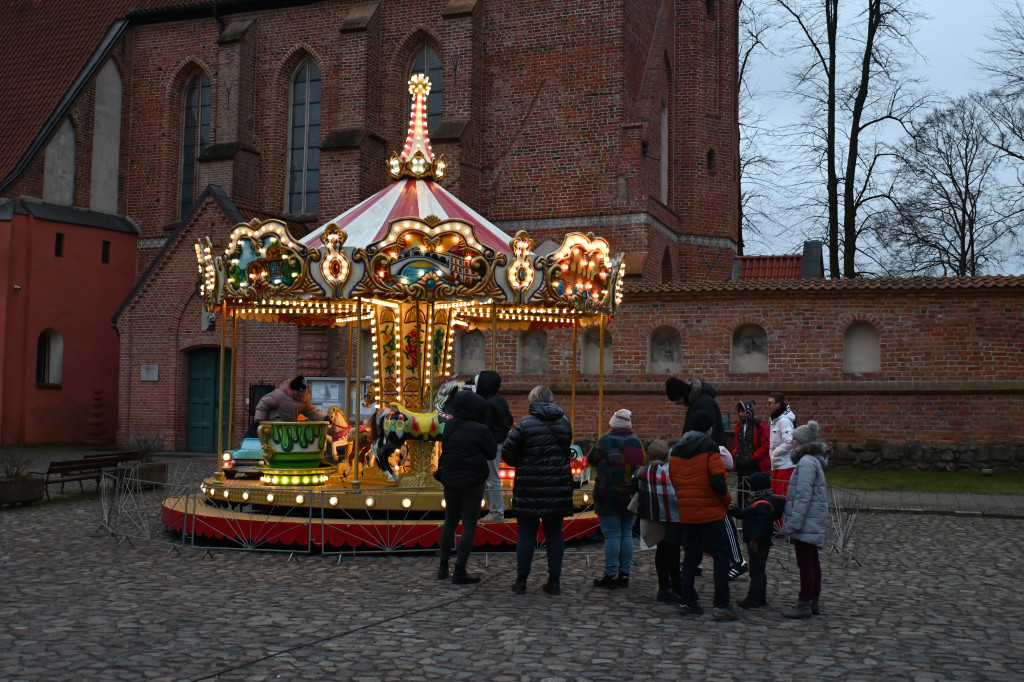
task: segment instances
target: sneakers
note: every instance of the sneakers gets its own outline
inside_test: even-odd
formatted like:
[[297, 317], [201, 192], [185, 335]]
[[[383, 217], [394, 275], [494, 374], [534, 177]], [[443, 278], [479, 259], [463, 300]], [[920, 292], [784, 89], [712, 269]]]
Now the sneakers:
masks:
[[619, 572], [615, 578], [615, 583], [617, 588], [629, 588], [629, 583], [630, 573], [625, 573]]
[[605, 574], [602, 577], [594, 579], [592, 584], [596, 587], [602, 587], [610, 590], [617, 589], [618, 586], [616, 576]]
[[730, 568], [728, 576], [730, 580], [734, 580], [744, 574], [748, 572], [749, 568], [748, 562], [744, 561], [740, 564], [735, 564]]
[[688, 604], [682, 603], [680, 605], [680, 610], [683, 616], [692, 615], [700, 615], [704, 613], [703, 609], [698, 602], [695, 601]]
[[503, 515], [499, 515], [491, 512], [478, 521], [481, 523], [504, 523], [505, 520]]
[[749, 598], [745, 598], [737, 601], [736, 606], [742, 609], [750, 610], [757, 609], [764, 609], [767, 607], [767, 603], [754, 600]]
[[736, 620], [738, 616], [737, 612], [730, 606], [722, 608], [714, 608], [711, 615], [713, 620], [722, 621]]

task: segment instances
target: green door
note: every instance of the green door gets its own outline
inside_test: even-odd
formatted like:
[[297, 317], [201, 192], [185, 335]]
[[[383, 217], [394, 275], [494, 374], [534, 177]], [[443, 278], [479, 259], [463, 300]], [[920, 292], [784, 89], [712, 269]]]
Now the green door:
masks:
[[[225, 376], [224, 391], [217, 391], [217, 382], [219, 375], [219, 348], [203, 348], [188, 352], [188, 388], [186, 449], [193, 452], [214, 452], [217, 447], [217, 425], [220, 417], [218, 403], [220, 396], [227, 396], [229, 376]], [[227, 435], [227, 404], [225, 404], [225, 430], [224, 449], [231, 447]], [[230, 350], [225, 350], [225, 362], [230, 364]]]

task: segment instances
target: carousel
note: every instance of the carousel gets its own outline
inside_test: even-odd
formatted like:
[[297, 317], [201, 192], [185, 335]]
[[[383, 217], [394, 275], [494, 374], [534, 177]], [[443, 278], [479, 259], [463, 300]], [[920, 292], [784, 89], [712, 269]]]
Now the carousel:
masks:
[[[280, 220], [253, 221], [235, 226], [222, 253], [216, 253], [208, 237], [196, 245], [203, 305], [221, 318], [221, 370], [232, 399], [220, 415], [221, 426], [233, 433], [234, 356], [226, 369], [224, 359], [229, 329], [237, 340], [238, 321], [341, 327], [349, 333], [350, 367], [363, 368], [363, 356], [372, 357], [373, 375], [365, 391], [384, 413], [379, 421], [387, 446], [375, 463], [354, 458], [354, 469], [343, 474], [341, 465], [327, 466], [323, 458], [330, 449], [364, 451], [366, 433], [339, 410], [331, 410], [332, 422], [262, 422], [257, 431], [262, 454], [256, 479], [225, 476], [224, 462], [203, 481], [198, 492], [169, 498], [162, 508], [163, 525], [193, 540], [216, 540], [254, 548], [331, 551], [357, 548], [386, 551], [437, 547], [445, 508], [443, 490], [433, 477], [443, 424], [435, 408], [441, 394], [452, 388], [453, 355], [458, 333], [479, 329], [490, 334], [489, 368], [498, 366], [498, 330], [562, 326], [573, 328], [572, 420], [574, 428], [578, 329], [595, 326], [603, 330], [621, 300], [623, 256], [611, 254], [606, 241], [591, 234], [568, 233], [559, 246], [550, 242], [538, 248], [524, 230], [508, 236], [440, 186], [447, 164], [432, 153], [426, 123], [427, 77], [418, 74], [411, 79], [412, 113], [404, 149], [387, 160], [393, 183], [301, 239], [294, 238]], [[503, 489], [508, 516], [504, 522], [478, 524], [475, 540], [477, 546], [514, 546], [517, 537], [511, 470], [503, 470]], [[598, 529], [591, 486], [580, 485], [574, 492], [574, 514], [563, 521], [566, 540], [592, 536]], [[358, 412], [360, 377], [350, 376], [345, 405]], [[391, 454], [405, 453], [403, 467], [392, 467]], [[603, 396], [603, 366], [598, 411]]]

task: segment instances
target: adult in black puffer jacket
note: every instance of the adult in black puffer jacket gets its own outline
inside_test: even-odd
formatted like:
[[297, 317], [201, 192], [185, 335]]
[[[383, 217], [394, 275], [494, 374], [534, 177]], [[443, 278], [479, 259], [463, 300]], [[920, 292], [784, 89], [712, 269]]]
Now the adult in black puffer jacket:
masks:
[[517, 580], [511, 591], [517, 594], [524, 594], [539, 529], [543, 525], [546, 540], [549, 578], [543, 589], [550, 594], [559, 594], [564, 542], [562, 531], [562, 518], [571, 514], [573, 488], [570, 448], [572, 441], [572, 429], [561, 408], [554, 404], [551, 389], [537, 385], [529, 394], [529, 415], [518, 422], [511, 430], [502, 447], [502, 456], [505, 462], [516, 469], [513, 500], [518, 522], [517, 559]]
[[487, 461], [495, 459], [497, 447], [490, 430], [485, 424], [488, 408], [487, 401], [470, 391], [459, 391], [449, 402], [451, 418], [445, 424], [442, 436], [441, 477], [446, 502], [444, 523], [441, 534], [438, 579], [447, 578], [449, 557], [458, 524], [462, 521], [463, 529], [456, 557], [455, 569], [452, 579], [452, 584], [469, 584], [479, 582], [479, 577], [466, 573], [466, 565], [473, 546], [484, 486], [489, 470]]

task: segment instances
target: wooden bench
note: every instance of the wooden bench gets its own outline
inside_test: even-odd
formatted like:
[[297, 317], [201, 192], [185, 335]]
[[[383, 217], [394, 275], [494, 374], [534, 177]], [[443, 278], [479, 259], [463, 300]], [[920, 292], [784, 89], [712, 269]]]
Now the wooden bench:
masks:
[[60, 483], [62, 495], [64, 491], [64, 484], [69, 482], [78, 481], [84, 494], [84, 480], [95, 480], [98, 491], [100, 481], [104, 473], [116, 470], [120, 463], [118, 453], [95, 455], [75, 460], [59, 460], [51, 461], [45, 474], [44, 485], [46, 492], [47, 500], [49, 500], [49, 485]]

